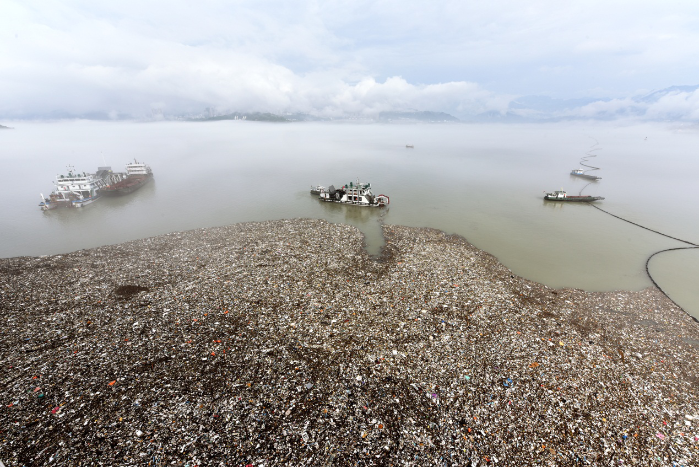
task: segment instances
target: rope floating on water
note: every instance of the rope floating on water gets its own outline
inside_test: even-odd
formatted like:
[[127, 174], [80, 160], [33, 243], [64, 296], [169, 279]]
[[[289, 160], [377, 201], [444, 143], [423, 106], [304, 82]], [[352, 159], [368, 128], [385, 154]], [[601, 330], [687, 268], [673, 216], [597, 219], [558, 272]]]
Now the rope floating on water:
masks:
[[[670, 248], [654, 252], [647, 259], [645, 265], [646, 274], [654, 286], [676, 306], [683, 311], [696, 322], [699, 322], [699, 319], [693, 316], [670, 297], [659, 285], [654, 279], [649, 270], [649, 264], [652, 258], [657, 255], [663, 252], [690, 249], [695, 249], [699, 248], [699, 244], [695, 243], [675, 237], [647, 227], [619, 216], [611, 213], [587, 201], [587, 204], [602, 212], [625, 222], [665, 237], [690, 245], [689, 247], [684, 247]], [[587, 162], [589, 158], [598, 156], [595, 154], [589, 154], [602, 148], [595, 147], [599, 145], [596, 139], [595, 143], [592, 147], [581, 160], [581, 165], [588, 167], [592, 170], [599, 170], [599, 168], [584, 164], [582, 162]], [[582, 195], [582, 191], [592, 183], [588, 183], [580, 190], [579, 194]]]
[[655, 252], [648, 257], [645, 264], [646, 273], [653, 285], [675, 305], [693, 319], [695, 322], [699, 322], [699, 319], [693, 316], [686, 310], [671, 298], [667, 292], [663, 290], [653, 277], [649, 270], [649, 264], [651, 259], [658, 254], [669, 251], [692, 249], [698, 249], [699, 245], [695, 243], [672, 236], [644, 226], [606, 211], [589, 202], [587, 204], [611, 216], [638, 227], [660, 235], [693, 246], [685, 247], [679, 247], [666, 249]]
[[584, 163], [590, 161], [588, 160], [597, 156], [597, 154], [592, 153], [596, 151], [602, 150], [597, 140], [595, 140], [595, 144], [591, 147], [583, 158], [581, 158], [580, 165], [589, 169], [582, 173], [590, 172], [596, 170], [600, 170], [600, 168], [586, 164]]
[[666, 252], [671, 251], [691, 249], [698, 249], [699, 246], [692, 246], [690, 247], [683, 247], [671, 248], [663, 250], [658, 251], [649, 256], [645, 264], [646, 273], [655, 287], [659, 290], [671, 301], [679, 308], [690, 316], [695, 322], [699, 322], [699, 319], [698, 319], [690, 314], [674, 301], [656, 282], [653, 278], [649, 271], [649, 262], [655, 255]]
[[670, 251], [693, 249], [698, 249], [699, 245], [692, 242], [668, 235], [653, 229], [649, 228], [606, 211], [591, 203], [586, 203], [591, 206], [611, 216], [638, 227], [660, 235], [693, 246], [670, 248], [658, 251], [655, 252], [648, 257], [645, 264], [646, 273], [654, 286], [674, 304], [692, 318], [695, 322], [699, 322], [699, 319], [693, 316], [671, 298], [667, 292], [663, 290], [653, 277], [649, 270], [649, 264], [652, 258], [658, 254]]
[[676, 306], [683, 311], [696, 322], [699, 322], [699, 319], [693, 316], [686, 310], [671, 298], [667, 292], [663, 290], [653, 277], [649, 270], [649, 264], [652, 258], [657, 255], [669, 251], [692, 249], [698, 249], [699, 245], [695, 243], [672, 236], [647, 227], [619, 216], [611, 213], [589, 202], [587, 204], [602, 212], [625, 222], [657, 234], [692, 246], [671, 248], [657, 251], [650, 255], [647, 259], [645, 265], [646, 274], [654, 286]]
[[604, 210], [601, 208], [591, 203], [587, 203], [597, 209], [611, 216], [636, 226], [668, 238], [688, 244], [694, 247], [699, 247], [699, 244], [698, 244], [668, 235], [653, 229], [644, 226], [616, 215]]

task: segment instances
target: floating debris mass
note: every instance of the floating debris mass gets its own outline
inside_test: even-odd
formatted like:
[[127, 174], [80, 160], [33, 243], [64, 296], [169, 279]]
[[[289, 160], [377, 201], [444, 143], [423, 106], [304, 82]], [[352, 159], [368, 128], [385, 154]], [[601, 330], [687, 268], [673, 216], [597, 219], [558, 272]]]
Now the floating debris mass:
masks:
[[314, 220], [288, 220], [195, 230], [55, 256], [0, 259], [0, 440], [0, 459], [6, 466], [37, 465], [392, 465], [699, 465], [699, 414], [697, 387], [698, 325], [653, 287], [640, 292], [587, 293], [579, 290], [556, 290], [516, 277], [493, 257], [460, 238], [434, 230], [384, 225], [387, 246], [380, 260], [371, 259], [362, 248], [362, 236], [356, 228]]

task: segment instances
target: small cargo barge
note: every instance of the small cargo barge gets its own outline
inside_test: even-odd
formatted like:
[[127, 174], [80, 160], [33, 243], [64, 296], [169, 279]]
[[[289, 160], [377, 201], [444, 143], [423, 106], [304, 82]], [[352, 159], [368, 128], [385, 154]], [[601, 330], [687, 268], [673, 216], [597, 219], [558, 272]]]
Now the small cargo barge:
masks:
[[327, 188], [321, 185], [316, 185], [318, 186], [311, 186], [310, 190], [310, 194], [313, 195], [321, 195], [319, 194]]
[[134, 158], [134, 162], [126, 165], [126, 176], [115, 182], [107, 185], [100, 189], [102, 195], [107, 196], [120, 196], [132, 193], [153, 179], [153, 174], [151, 169], [147, 164], [137, 162]]
[[596, 176], [587, 174], [584, 173], [583, 169], [575, 169], [571, 171], [570, 175], [571, 175], [587, 179], [596, 181], [597, 180], [601, 180], [601, 177]]
[[569, 196], [565, 191], [559, 190], [561, 191], [555, 191], [552, 193], [545, 193], [544, 200], [552, 201], [569, 202], [591, 202], [605, 199], [604, 197], [594, 196]]

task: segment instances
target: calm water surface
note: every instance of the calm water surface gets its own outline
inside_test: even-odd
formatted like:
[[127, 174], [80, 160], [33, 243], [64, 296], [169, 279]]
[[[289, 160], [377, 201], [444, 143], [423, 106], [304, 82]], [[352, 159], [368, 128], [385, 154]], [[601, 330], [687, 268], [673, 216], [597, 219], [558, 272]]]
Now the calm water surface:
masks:
[[[627, 224], [586, 205], [543, 202], [543, 191], [559, 190], [607, 197], [599, 207], [640, 224], [699, 244], [699, 217], [697, 213], [699, 158], [699, 128], [664, 124], [579, 123], [524, 125], [401, 125], [308, 123], [276, 124], [234, 121], [201, 123], [75, 122], [54, 123], [16, 122], [14, 130], [0, 131], [0, 161], [4, 166], [0, 214], [0, 257], [55, 254], [177, 231], [249, 221], [305, 217], [355, 225], [365, 233], [369, 253], [377, 254], [382, 246], [380, 223], [436, 228], [466, 237], [471, 243], [492, 254], [518, 275], [555, 287], [574, 287], [592, 291], [639, 290], [650, 285], [643, 265], [654, 251], [686, 245]], [[126, 198], [104, 198], [82, 210], [39, 211], [39, 193], [49, 194], [55, 176], [71, 164], [79, 171], [93, 171], [104, 164], [121, 171], [134, 158], [152, 165], [156, 181]], [[699, 318], [699, 250], [658, 254], [651, 263], [651, 273], [676, 301]], [[352, 207], [320, 202], [307, 193], [311, 184], [342, 185], [358, 178], [372, 183], [374, 193], [390, 195], [389, 209]], [[593, 147], [602, 180], [591, 184], [568, 174]]]

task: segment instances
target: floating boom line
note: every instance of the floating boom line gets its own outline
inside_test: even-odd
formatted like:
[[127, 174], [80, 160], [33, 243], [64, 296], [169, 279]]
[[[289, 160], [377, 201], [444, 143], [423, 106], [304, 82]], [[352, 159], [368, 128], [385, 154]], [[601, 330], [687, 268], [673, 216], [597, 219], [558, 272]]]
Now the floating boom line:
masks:
[[645, 270], [648, 277], [654, 286], [676, 306], [696, 322], [699, 322], [699, 319], [693, 316], [686, 310], [671, 298], [667, 292], [663, 290], [653, 277], [649, 269], [649, 265], [652, 258], [659, 254], [670, 251], [694, 249], [699, 249], [699, 244], [663, 233], [611, 213], [589, 202], [587, 204], [602, 212], [620, 220], [649, 231], [676, 241], [691, 245], [686, 247], [678, 247], [665, 249], [654, 252], [648, 257], [645, 263]]
[[[668, 293], [663, 290], [650, 273], [649, 266], [651, 259], [657, 255], [665, 252], [672, 251], [694, 249], [699, 249], [699, 244], [663, 233], [619, 216], [605, 210], [587, 201], [587, 204], [600, 211], [620, 220], [670, 239], [684, 243], [691, 246], [670, 248], [657, 251], [651, 254], [647, 259], [645, 263], [646, 274], [654, 286], [676, 306], [683, 311], [697, 323], [699, 320], [688, 312], [670, 297]], [[602, 149], [596, 139], [589, 137], [595, 140], [595, 143], [581, 160], [580, 165], [590, 168], [585, 172], [590, 171], [599, 170], [599, 167], [592, 166], [584, 163], [589, 161], [589, 159], [598, 156], [593, 153]], [[582, 191], [592, 183], [588, 183], [580, 190], [579, 194], [582, 195]]]
[[593, 144], [591, 148], [587, 151], [580, 161], [580, 165], [589, 168], [582, 173], [592, 172], [596, 170], [600, 170], [600, 168], [585, 163], [590, 161], [589, 159], [597, 157], [596, 151], [602, 150], [597, 140], [595, 140], [595, 144]]

